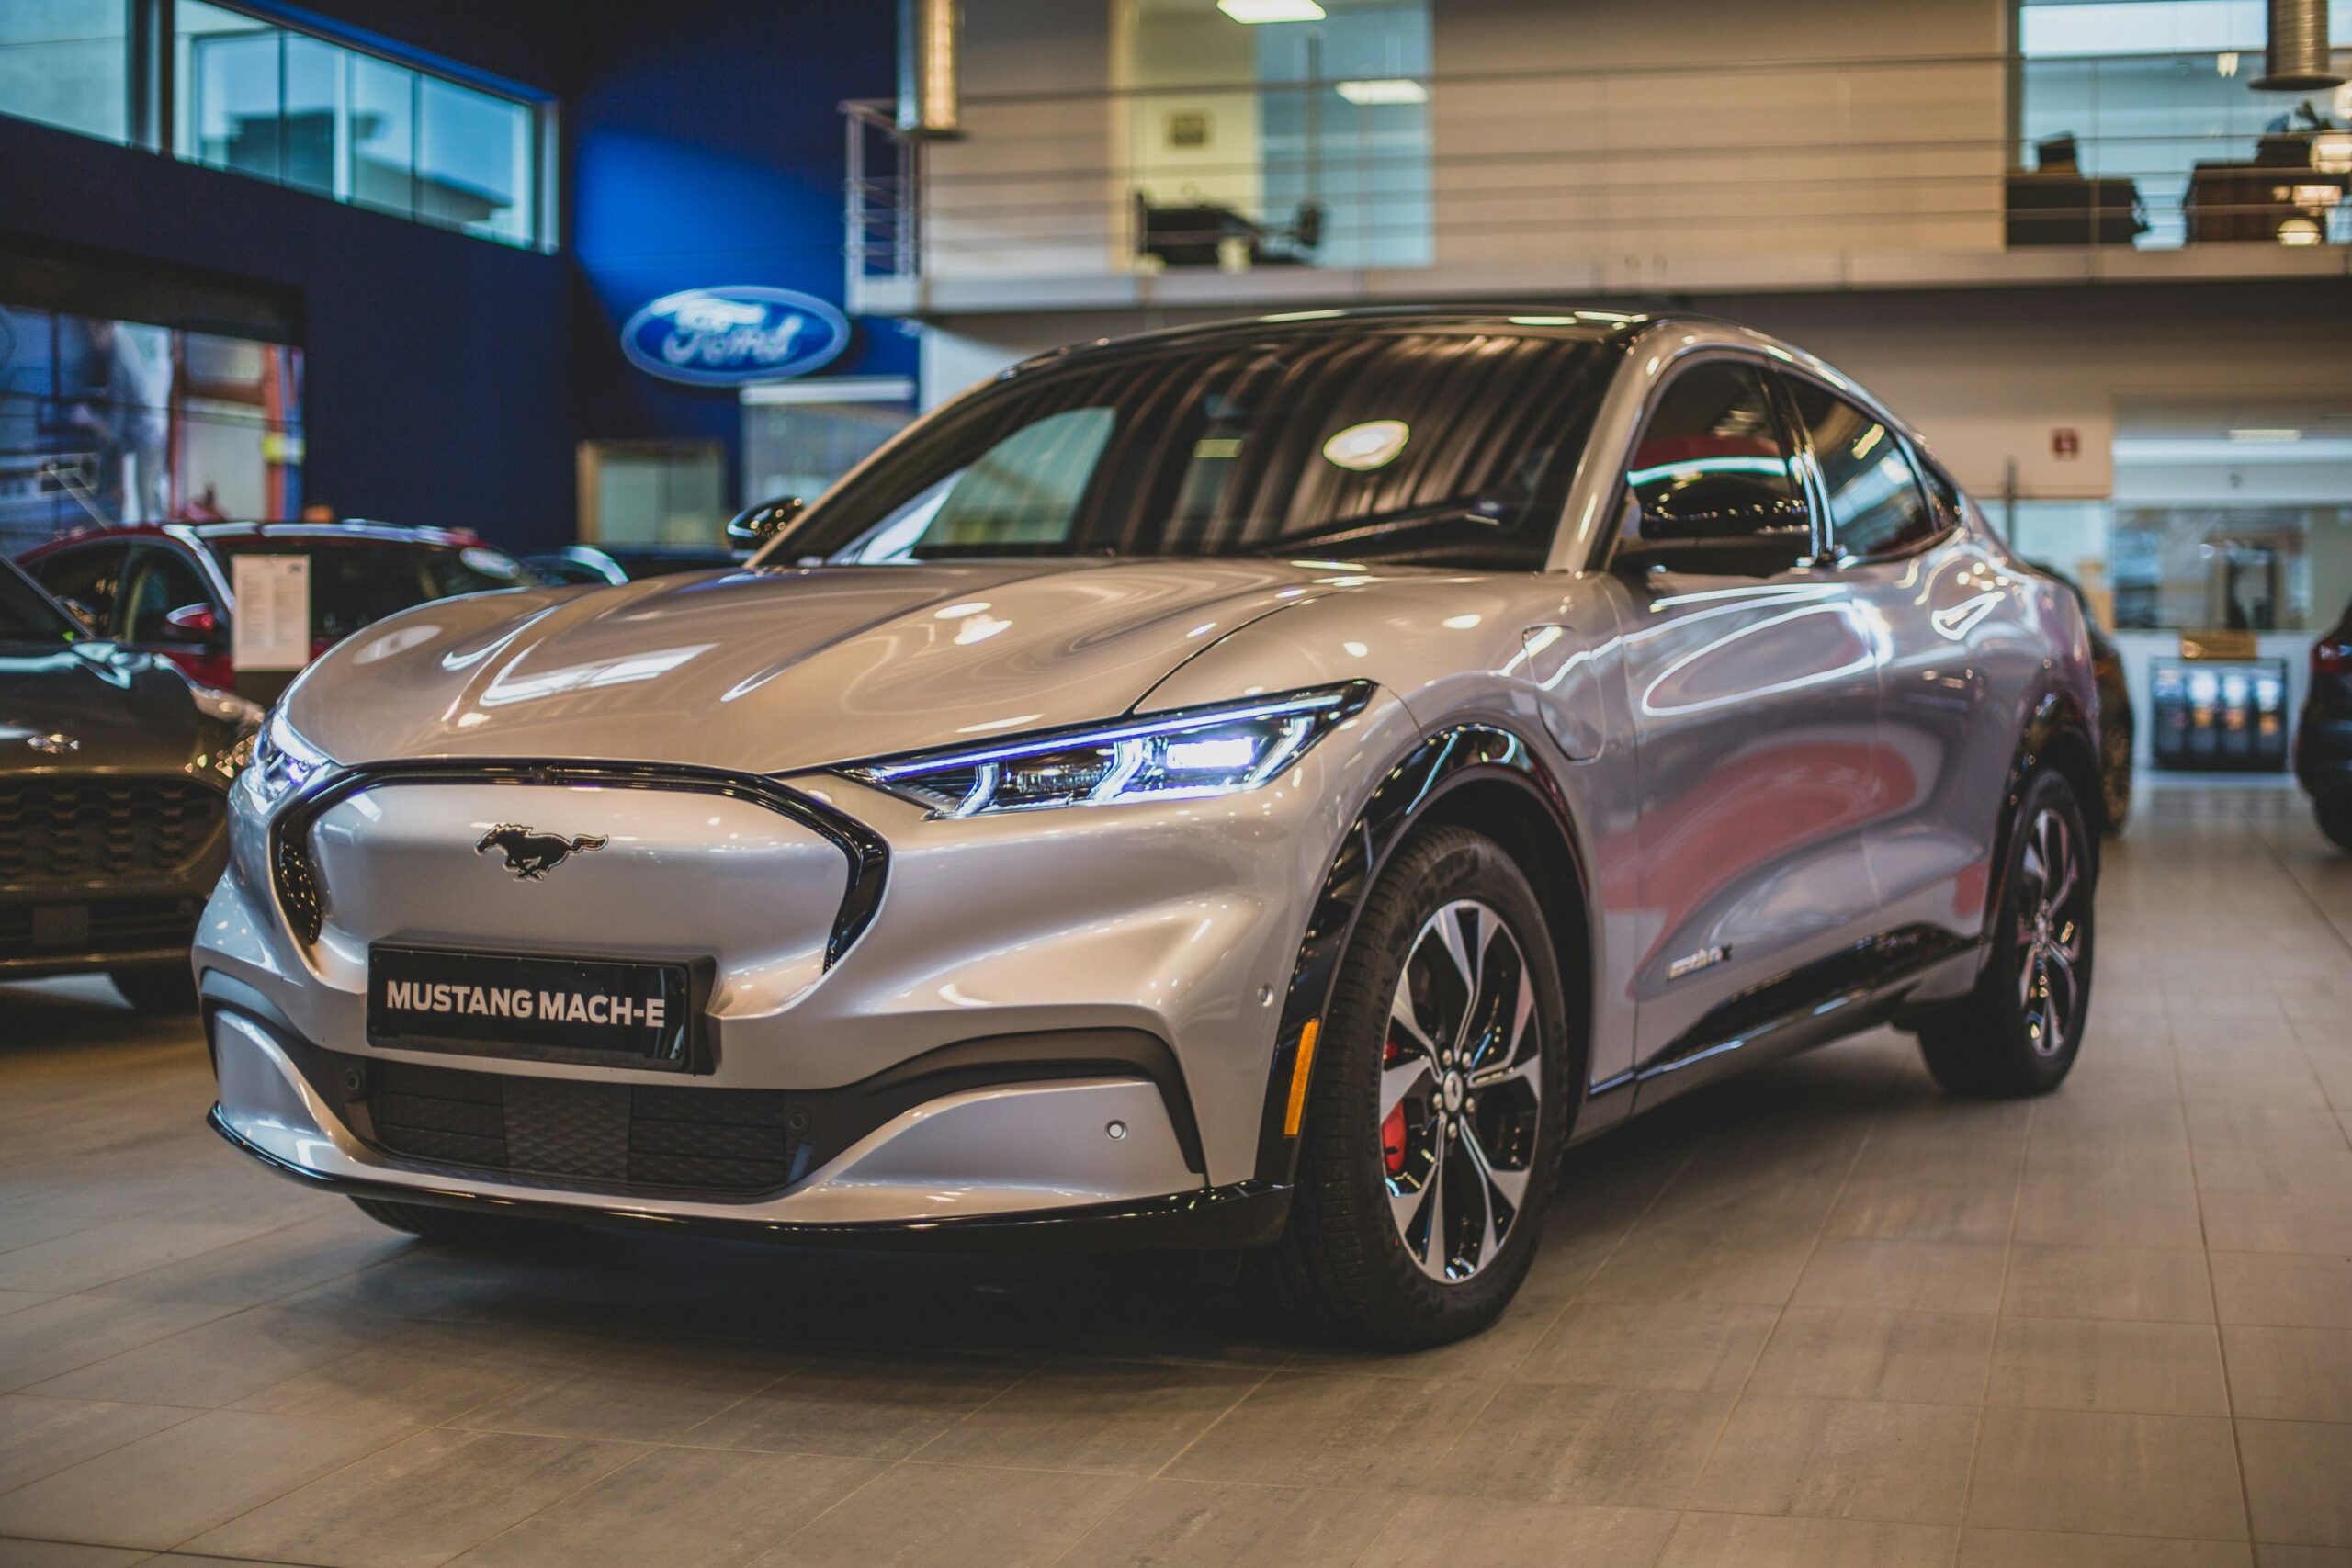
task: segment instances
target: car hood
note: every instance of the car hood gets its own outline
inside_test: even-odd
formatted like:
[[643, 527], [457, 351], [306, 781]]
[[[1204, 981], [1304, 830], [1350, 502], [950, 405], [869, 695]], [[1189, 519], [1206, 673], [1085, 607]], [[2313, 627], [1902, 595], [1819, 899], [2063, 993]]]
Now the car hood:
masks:
[[168, 772], [186, 765], [220, 727], [200, 715], [186, 679], [164, 661], [102, 643], [50, 649], [0, 643], [0, 773], [63, 771]]
[[563, 758], [676, 763], [775, 773], [1123, 713], [1182, 661], [1241, 626], [1291, 604], [1370, 581], [1329, 567], [1247, 559], [977, 563], [743, 570], [663, 577], [607, 588], [501, 592], [438, 602], [385, 620], [350, 637], [306, 671], [286, 700], [289, 722], [331, 755], [348, 764], [412, 757]]

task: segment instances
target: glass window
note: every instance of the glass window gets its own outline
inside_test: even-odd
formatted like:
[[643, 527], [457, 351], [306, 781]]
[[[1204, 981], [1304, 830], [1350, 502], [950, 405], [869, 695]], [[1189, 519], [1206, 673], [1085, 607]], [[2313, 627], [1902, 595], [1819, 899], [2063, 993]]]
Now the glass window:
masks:
[[515, 242], [528, 241], [531, 227], [532, 115], [524, 106], [428, 76], [421, 79], [420, 122], [416, 164], [417, 217], [425, 222]]
[[[501, 552], [482, 546], [443, 545], [367, 538], [339, 539], [266, 536], [209, 541], [210, 548], [224, 558], [244, 553], [277, 556], [307, 555], [311, 563], [311, 599], [313, 638], [329, 644], [375, 621], [425, 603], [457, 595], [532, 585], [537, 581], [525, 567]], [[233, 568], [223, 558], [222, 571], [233, 579]]]
[[1545, 564], [1599, 398], [1623, 351], [1595, 337], [1498, 335], [1487, 333], [1261, 327], [1097, 359], [1081, 356], [999, 383], [914, 431], [820, 501], [776, 548], [780, 558], [852, 561], [1021, 555], [1189, 556], [1271, 553], [1499, 570], [1537, 570]]
[[129, 0], [8, 0], [0, 6], [0, 112], [120, 142], [129, 137]]
[[1942, 526], [1928, 507], [1913, 468], [1894, 433], [1871, 414], [1810, 381], [1795, 380], [1792, 385], [1799, 417], [1808, 434], [1822, 479], [1837, 547], [1847, 556], [1868, 558], [1898, 553], [1934, 536]]
[[195, 565], [173, 548], [148, 546], [134, 551], [123, 581], [121, 618], [124, 640], [142, 646], [171, 640], [166, 617], [175, 611], [193, 605], [210, 606], [210, 597]]
[[512, 243], [529, 244], [537, 238], [539, 111], [530, 104], [479, 90], [205, 0], [179, 0], [174, 12], [178, 121], [175, 146], [184, 158], [283, 183], [336, 199]]
[[1645, 541], [1786, 536], [1792, 559], [1805, 553], [1810, 542], [1809, 525], [1788, 451], [1760, 371], [1744, 364], [1718, 361], [1700, 364], [1679, 372], [1661, 395], [1637, 446], [1626, 479], [1640, 510], [1639, 536]]
[[30, 571], [52, 595], [87, 610], [102, 629], [110, 626], [126, 547], [117, 544], [96, 544], [56, 552], [28, 564]]
[[82, 634], [81, 628], [71, 624], [14, 568], [0, 561], [0, 643], [53, 645], [77, 639]]

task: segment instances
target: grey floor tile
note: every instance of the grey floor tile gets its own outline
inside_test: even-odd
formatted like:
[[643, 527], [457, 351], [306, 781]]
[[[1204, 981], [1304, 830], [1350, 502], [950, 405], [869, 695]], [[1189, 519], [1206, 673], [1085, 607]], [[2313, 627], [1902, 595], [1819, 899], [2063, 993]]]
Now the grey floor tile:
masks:
[[775, 1380], [797, 1358], [767, 1355], [728, 1344], [685, 1342], [663, 1348], [581, 1349], [563, 1371], [487, 1403], [456, 1418], [459, 1425], [481, 1429], [640, 1442], [667, 1442]]
[[328, 1568], [432, 1568], [596, 1480], [645, 1451], [632, 1445], [440, 1428], [416, 1433], [186, 1542], [190, 1552], [324, 1565]]
[[0, 1568], [130, 1568], [131, 1564], [153, 1562], [156, 1561], [141, 1551], [90, 1546], [63, 1542], [0, 1538]]
[[53, 1399], [25, 1395], [0, 1395], [0, 1494], [114, 1450], [191, 1417], [197, 1413], [182, 1408]]
[[1958, 1525], [1964, 1511], [1977, 1411], [1961, 1406], [1751, 1395], [1742, 1398], [1685, 1505], [1691, 1509], [1726, 1513], [1773, 1514]]
[[2011, 1249], [2001, 1309], [2009, 1315], [2177, 1322], [2211, 1322], [2215, 1316], [2205, 1254], [2201, 1250], [2018, 1245]]
[[2188, 1106], [2188, 1130], [2191, 1144], [2200, 1148], [2238, 1145], [2335, 1148], [2345, 1146], [2346, 1133], [2335, 1115], [2325, 1109], [2286, 1109], [2238, 1106], [2202, 1101]]
[[407, 1332], [411, 1325], [401, 1319], [305, 1307], [261, 1306], [233, 1313], [33, 1385], [32, 1392], [62, 1397], [117, 1400], [214, 1408], [223, 1406], [307, 1370]]
[[401, 1428], [232, 1412], [211, 1411], [0, 1495], [0, 1532], [153, 1550], [167, 1549], [402, 1437]]
[[944, 1466], [909, 1461], [886, 1471], [754, 1561], [763, 1568], [1046, 1568], [1142, 1484], [1134, 1477]]
[[2229, 1325], [2221, 1330], [2233, 1414], [2244, 1418], [2352, 1423], [2352, 1328]]
[[1221, 1366], [1100, 1361], [1054, 1365], [1023, 1379], [984, 1403], [919, 1450], [918, 1457], [934, 1463], [1012, 1466], [1030, 1469], [1148, 1475], [1166, 1466], [1265, 1380], [1267, 1374], [1251, 1369]]
[[[1482, 1568], [1552, 1568], [1569, 1563], [1588, 1568], [1648, 1568], [1675, 1524], [1676, 1515], [1663, 1511], [1416, 1496], [1388, 1517], [1387, 1529], [1358, 1562], [1358, 1568], [1422, 1568], [1439, 1555]], [[1274, 1564], [1289, 1562], [1276, 1552], [1250, 1560]], [[1157, 1564], [1158, 1559], [1125, 1560]]]
[[1985, 1397], [1988, 1404], [2044, 1408], [2228, 1416], [2232, 1412], [2215, 1328], [2206, 1324], [2005, 1316], [2000, 1322]]
[[[695, 1445], [889, 1460], [910, 1455], [1035, 1371], [1035, 1362], [994, 1357], [953, 1357], [845, 1350], [819, 1351], [761, 1390], [686, 1430], [679, 1440]], [[1212, 1375], [1198, 1382], [1231, 1383]]]
[[2237, 1542], [1973, 1529], [1963, 1531], [1957, 1568], [2254, 1568], [2253, 1548]]
[[1734, 1403], [1730, 1394], [1515, 1382], [1504, 1386], [1457, 1438], [1442, 1461], [1411, 1484], [1430, 1492], [1520, 1500], [1649, 1508], [1678, 1508], [1706, 1461]]
[[[571, 1373], [577, 1367], [573, 1350], [521, 1332], [470, 1324], [403, 1325], [404, 1333], [269, 1384], [232, 1402], [232, 1407], [277, 1414], [429, 1426], [458, 1419], [484, 1404]], [[322, 1299], [310, 1310], [328, 1310]]]
[[1943, 1568], [1951, 1562], [1956, 1531], [1949, 1527], [1840, 1519], [1732, 1515], [1694, 1511], [1682, 1515], [1657, 1562], [1657, 1568]]
[[1995, 1331], [1995, 1319], [1979, 1314], [1792, 1306], [1784, 1312], [1747, 1387], [1749, 1393], [1975, 1405], [1981, 1402]]
[[39, 1292], [80, 1292], [163, 1265], [250, 1238], [267, 1227], [243, 1224], [194, 1223], [141, 1217], [117, 1220], [0, 1253], [0, 1287]]
[[725, 1568], [751, 1562], [882, 1472], [880, 1463], [829, 1456], [761, 1453], [660, 1447], [593, 1481], [457, 1559], [466, 1568]]
[[219, 1304], [139, 1302], [66, 1294], [0, 1317], [0, 1392], [18, 1389], [164, 1337], [233, 1311]]
[[1778, 1307], [1787, 1302], [1804, 1269], [1813, 1243], [1802, 1239], [1759, 1247], [1717, 1245], [1663, 1235], [1654, 1235], [1639, 1225], [1585, 1284], [1583, 1297], [1656, 1303], [1684, 1301]]
[[1999, 1244], [1948, 1241], [1845, 1239], [1822, 1241], [1806, 1265], [1794, 1294], [1794, 1304], [1805, 1306], [1994, 1313], [1999, 1306], [2007, 1248]]
[[2013, 1183], [1951, 1186], [1897, 1178], [1877, 1178], [1849, 1182], [1826, 1218], [1825, 1235], [1831, 1237], [1872, 1237], [1920, 1240], [2007, 1242], [2018, 1199]]
[[2289, 1254], [2215, 1252], [2210, 1258], [2220, 1318], [2222, 1322], [2352, 1329], [2352, 1258]]
[[2352, 1425], [2240, 1419], [2236, 1425], [2254, 1536], [2258, 1541], [2352, 1548]]
[[1494, 1396], [1497, 1385], [1476, 1382], [1401, 1382], [1363, 1374], [1281, 1371], [1272, 1376], [1199, 1435], [1166, 1470], [1173, 1477], [1368, 1491], [1409, 1487], [1424, 1478]]
[[[2352, 1255], [2352, 1193], [2283, 1197], [2265, 1193], [2221, 1192], [2206, 1194], [2202, 1201], [2208, 1245], [2215, 1251], [2310, 1253], [2341, 1257]], [[10, 1320], [0, 1318], [0, 1331]]]
[[1775, 1307], [1685, 1301], [1658, 1303], [1605, 1297], [1585, 1299], [1568, 1306], [1516, 1371], [1526, 1381], [1629, 1387], [1735, 1392], [1745, 1382], [1780, 1314]]
[[2352, 1193], [2352, 1146], [2332, 1148], [2294, 1145], [2232, 1145], [2197, 1151], [2195, 1179], [2203, 1192], [2256, 1192], [2279, 1197], [2333, 1193], [2339, 1195]]
[[[1378, 1559], [1375, 1542], [1407, 1500], [1401, 1493], [1382, 1494], [1166, 1479], [1146, 1482], [1075, 1544], [1055, 1568], [1339, 1568]], [[1423, 1549], [1448, 1504], [1425, 1498], [1414, 1506], [1412, 1525], [1404, 1533]], [[1474, 1543], [1455, 1536], [1456, 1548], [1476, 1550]]]
[[2197, 1198], [2193, 1190], [2072, 1182], [2029, 1181], [2019, 1201], [2014, 1239], [2020, 1245], [2054, 1245], [2134, 1248], [2197, 1248], [2204, 1245]]
[[2132, 1534], [2233, 1540], [2248, 1539], [2230, 1422], [2211, 1417], [1993, 1408], [1984, 1410], [1978, 1435], [1968, 1523], [1982, 1527], [2099, 1534]]

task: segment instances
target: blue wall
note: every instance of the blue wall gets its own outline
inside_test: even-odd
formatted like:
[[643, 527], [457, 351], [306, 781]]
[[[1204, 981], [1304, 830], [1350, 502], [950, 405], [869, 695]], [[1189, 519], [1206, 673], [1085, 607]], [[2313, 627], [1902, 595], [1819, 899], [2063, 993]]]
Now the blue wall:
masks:
[[[582, 85], [567, 106], [573, 134], [572, 231], [582, 286], [574, 320], [582, 439], [660, 434], [724, 441], [729, 490], [740, 482], [739, 409], [733, 392], [666, 383], [628, 367], [618, 349], [620, 324], [646, 301], [682, 288], [730, 284], [767, 285], [842, 301], [842, 207], [844, 148], [841, 99], [888, 96], [894, 83], [894, 6], [877, 0], [789, 7], [720, 3], [643, 7], [637, 26], [607, 34], [582, 70]], [[914, 374], [917, 344], [894, 322], [859, 322], [852, 348], [820, 374]]]
[[[733, 395], [662, 383], [628, 367], [618, 352], [618, 324], [644, 300], [684, 287], [768, 283], [841, 300], [842, 97], [886, 96], [892, 86], [894, 7], [876, 0], [804, 8], [727, 0], [585, 0], [565, 8], [482, 4], [478, 0], [311, 0], [311, 13], [555, 95], [562, 103], [562, 245], [555, 255], [516, 250], [0, 116], [0, 230], [242, 276], [300, 293], [307, 326], [306, 495], [346, 513], [468, 526], [517, 548], [570, 539], [575, 520], [574, 447], [580, 439], [692, 437], [727, 442], [733, 485], [739, 419]], [[824, 373], [913, 373], [915, 344], [887, 322], [860, 326], [854, 348]]]

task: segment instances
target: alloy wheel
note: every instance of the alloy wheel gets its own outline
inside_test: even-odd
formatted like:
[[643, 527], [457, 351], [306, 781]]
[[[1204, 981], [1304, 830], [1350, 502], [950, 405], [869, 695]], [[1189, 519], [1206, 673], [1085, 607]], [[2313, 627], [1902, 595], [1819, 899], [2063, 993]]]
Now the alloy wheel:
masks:
[[1467, 1280], [1493, 1261], [1509, 1239], [1525, 1202], [1542, 1120], [1543, 1055], [1534, 987], [1516, 936], [1497, 910], [1474, 898], [1448, 902], [1425, 921], [1414, 938], [1391, 1003], [1378, 1106], [1383, 1174], [1393, 1220], [1407, 1253], [1426, 1275], [1449, 1284]]
[[2054, 1055], [2067, 1047], [2080, 1004], [2086, 948], [2087, 886], [2075, 833], [2060, 812], [2044, 807], [2030, 822], [2021, 857], [2021, 884], [2017, 936], [2019, 1000], [2028, 1036], [2038, 1055]]

